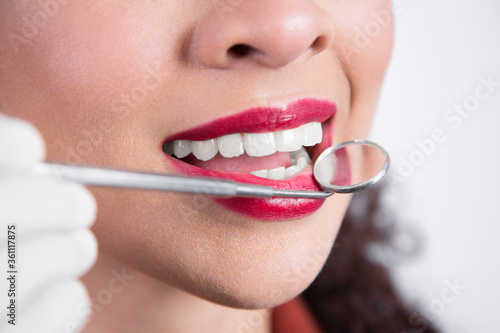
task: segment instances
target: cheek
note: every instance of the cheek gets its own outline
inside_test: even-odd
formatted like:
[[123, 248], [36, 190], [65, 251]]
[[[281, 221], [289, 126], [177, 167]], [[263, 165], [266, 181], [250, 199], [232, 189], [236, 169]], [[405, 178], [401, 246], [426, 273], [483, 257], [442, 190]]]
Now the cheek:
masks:
[[[88, 136], [95, 136], [90, 146], [99, 141], [110, 140], [116, 128], [126, 132], [127, 123], [139, 122], [142, 112], [155, 97], [160, 80], [165, 76], [171, 75], [172, 68], [161, 67], [179, 50], [168, 45], [176, 45], [172, 39], [177, 33], [165, 33], [171, 28], [157, 14], [152, 13], [152, 6], [140, 6], [136, 3], [134, 9], [115, 1], [99, 4], [76, 1], [59, 7], [51, 17], [34, 2], [26, 8], [16, 8], [10, 1], [9, 12], [9, 21], [0, 27], [3, 36], [16, 36], [20, 38], [3, 40], [1, 44], [7, 46], [7, 52], [0, 54], [2, 78], [0, 78], [0, 100], [18, 115], [36, 124], [49, 144], [49, 158], [77, 162], [76, 157], [64, 155], [59, 146], [74, 146], [80, 143], [81, 159], [91, 157]], [[42, 24], [35, 20], [41, 13], [48, 17]], [[89, 134], [89, 129], [98, 135]], [[33, 32], [28, 31], [30, 24]]]
[[[394, 22], [391, 2], [386, 0], [370, 1], [369, 5], [364, 1], [351, 1], [344, 3], [340, 3], [333, 14], [337, 29], [336, 39], [337, 41], [333, 46], [338, 53], [344, 56], [363, 57], [367, 60], [374, 57], [378, 60], [387, 62], [387, 59], [390, 55], [392, 48], [392, 39]], [[350, 63], [347, 57], [345, 63]]]
[[363, 138], [367, 136], [369, 132], [382, 84], [392, 51], [393, 43], [394, 26], [391, 2], [386, 0], [378, 0], [368, 3], [361, 1], [352, 1], [339, 3], [333, 15], [337, 23], [336, 39], [332, 47], [340, 62], [344, 64], [343, 68], [350, 84], [351, 103], [349, 119], [345, 126], [346, 132], [350, 134], [340, 140]]
[[159, 23], [149, 11], [147, 6], [130, 9], [131, 14], [127, 14], [127, 7], [116, 5], [112, 3], [105, 5], [82, 4], [71, 6], [64, 15], [58, 20], [53, 29], [47, 31], [40, 40], [44, 47], [38, 47], [47, 51], [47, 56], [53, 60], [45, 59], [45, 63], [51, 63], [50, 67], [46, 68], [46, 76], [52, 79], [51, 86], [71, 96], [77, 96], [78, 92], [98, 101], [113, 99], [124, 94], [131, 94], [135, 87], [142, 84], [145, 73], [158, 71], [159, 60], [169, 56], [164, 53], [169, 48], [162, 48], [161, 45], [169, 45], [170, 41], [162, 38]]

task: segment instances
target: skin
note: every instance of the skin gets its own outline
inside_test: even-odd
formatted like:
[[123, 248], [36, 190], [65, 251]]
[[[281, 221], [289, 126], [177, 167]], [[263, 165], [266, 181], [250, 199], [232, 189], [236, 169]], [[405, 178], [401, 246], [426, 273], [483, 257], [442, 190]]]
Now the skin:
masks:
[[[390, 1], [291, 0], [215, 1], [180, 0], [176, 1], [90, 1], [76, 0], [43, 10], [36, 1], [7, 1], [0, 3], [0, 99], [3, 113], [25, 119], [36, 125], [47, 142], [47, 160], [164, 173], [174, 173], [159, 149], [164, 138], [180, 131], [257, 106], [281, 106], [303, 97], [330, 99], [337, 104], [334, 141], [367, 137], [392, 46], [393, 30]], [[138, 327], [143, 332], [206, 332], [235, 331], [251, 315], [261, 316], [254, 332], [269, 332], [269, 315], [265, 309], [277, 306], [297, 296], [314, 280], [329, 253], [349, 201], [349, 195], [335, 195], [317, 212], [305, 218], [273, 222], [263, 222], [227, 211], [203, 196], [91, 188], [98, 203], [98, 217], [93, 230], [99, 242], [100, 256], [96, 266], [83, 278], [94, 304], [94, 313], [87, 332], [126, 332], [125, 327]], [[112, 273], [124, 270], [134, 278], [104, 306], [101, 291], [108, 288]], [[241, 57], [231, 57], [230, 48], [237, 44], [250, 45], [253, 51]], [[374, 13], [384, 14], [385, 22]]]

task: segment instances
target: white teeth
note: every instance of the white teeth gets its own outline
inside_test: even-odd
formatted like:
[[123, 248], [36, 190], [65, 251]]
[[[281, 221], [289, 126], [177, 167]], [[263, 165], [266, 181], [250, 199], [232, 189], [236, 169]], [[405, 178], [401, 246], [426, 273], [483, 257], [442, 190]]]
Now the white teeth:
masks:
[[288, 152], [295, 151], [301, 148], [302, 144], [304, 140], [303, 127], [298, 128], [289, 130], [280, 131], [275, 133], [277, 150], [281, 152]]
[[279, 168], [270, 169], [269, 172], [268, 177], [269, 179], [278, 180], [284, 180], [285, 178], [285, 167], [277, 167]]
[[292, 164], [299, 161], [301, 157], [305, 157], [307, 164], [311, 161], [307, 153], [302, 147], [305, 146], [313, 146], [322, 141], [322, 130], [321, 123], [317, 122], [312, 122], [293, 129], [280, 131], [269, 133], [236, 133], [205, 141], [196, 141], [178, 140], [164, 144], [164, 151], [170, 155], [174, 155], [178, 158], [183, 158], [191, 153], [200, 160], [206, 161], [216, 156], [218, 152], [225, 158], [236, 157], [242, 155], [245, 151], [248, 156], [257, 157], [272, 155], [277, 152], [291, 152]]
[[267, 156], [276, 153], [277, 149], [276, 148], [275, 137], [275, 133], [254, 133], [256, 134], [248, 133], [244, 133], [243, 136], [243, 140], [246, 153], [250, 156], [255, 157]]
[[192, 151], [194, 156], [199, 160], [205, 161], [209, 160], [214, 157], [217, 153], [218, 151], [216, 141], [213, 139], [209, 140], [203, 141], [193, 141], [192, 144]]
[[307, 163], [310, 163], [311, 161], [309, 155], [304, 147], [301, 147], [301, 149], [293, 152], [290, 152], [290, 156], [292, 161], [292, 164], [296, 164], [299, 158], [303, 157], [306, 159]]
[[302, 170], [306, 168], [309, 164], [306, 159], [305, 157], [300, 157], [297, 162], [297, 166], [301, 169], [302, 169]]
[[322, 143], [321, 142], [323, 138], [323, 134], [322, 127], [321, 123], [317, 122], [313, 122], [314, 129], [312, 132], [316, 134], [316, 138], [315, 136], [316, 142], [315, 140], [316, 144]]
[[320, 123], [314, 122], [313, 123], [309, 123], [302, 126], [303, 132], [303, 146], [312, 146], [321, 142], [322, 138], [322, 128]]
[[263, 170], [252, 171], [251, 174], [262, 178], [268, 178], [269, 170], [265, 169], [261, 169]]
[[291, 166], [285, 169], [285, 179], [288, 178], [289, 178], [298, 173], [301, 171], [302, 171], [298, 166], [294, 165]]
[[174, 155], [178, 158], [182, 158], [188, 155], [192, 152], [192, 145], [191, 141], [183, 140], [178, 140], [173, 142], [173, 151]]
[[[332, 183], [334, 175], [334, 167], [332, 168], [330, 163], [319, 163], [317, 169], [318, 174], [317, 176], [321, 178], [323, 180], [329, 183]], [[334, 163], [333, 158], [330, 162]]]
[[280, 167], [268, 170], [264, 169], [262, 170], [252, 171], [251, 174], [262, 178], [266, 178], [276, 180], [282, 180], [287, 179], [299, 173], [310, 165], [310, 159], [307, 153], [303, 147], [300, 150], [289, 154], [291, 155], [298, 156], [305, 153], [308, 156], [301, 156], [295, 161], [292, 157], [292, 164], [289, 168]]
[[244, 153], [244, 149], [243, 140], [240, 134], [238, 133], [236, 134], [232, 134], [220, 137], [217, 140], [217, 144], [218, 150], [222, 156], [228, 158], [240, 156]]

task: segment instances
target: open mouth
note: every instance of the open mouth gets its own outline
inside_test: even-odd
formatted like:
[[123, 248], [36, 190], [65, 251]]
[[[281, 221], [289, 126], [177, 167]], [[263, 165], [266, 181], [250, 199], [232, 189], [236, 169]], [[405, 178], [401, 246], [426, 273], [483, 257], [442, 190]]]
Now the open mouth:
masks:
[[298, 174], [309, 166], [311, 162], [311, 156], [314, 152], [314, 147], [306, 151], [306, 147], [313, 147], [323, 141], [322, 125], [318, 122], [311, 122], [292, 129], [274, 132], [260, 133], [234, 133], [203, 141], [178, 140], [166, 142], [163, 146], [163, 151], [169, 155], [195, 166], [208, 170], [214, 170], [228, 172], [247, 173], [258, 177], [275, 180], [283, 180], [288, 179]]
[[[312, 99], [303, 99], [292, 103], [283, 108], [256, 108], [210, 122], [167, 137], [162, 144], [162, 149], [167, 158], [167, 162], [178, 172], [187, 175], [230, 179], [235, 181], [269, 186], [282, 189], [311, 190], [321, 190], [313, 178], [311, 165], [324, 149], [331, 145], [333, 120], [337, 105], [329, 101]], [[215, 202], [230, 210], [259, 219], [282, 219], [297, 218], [311, 214], [322, 206], [324, 199], [274, 198], [270, 199], [254, 198], [212, 198]]]

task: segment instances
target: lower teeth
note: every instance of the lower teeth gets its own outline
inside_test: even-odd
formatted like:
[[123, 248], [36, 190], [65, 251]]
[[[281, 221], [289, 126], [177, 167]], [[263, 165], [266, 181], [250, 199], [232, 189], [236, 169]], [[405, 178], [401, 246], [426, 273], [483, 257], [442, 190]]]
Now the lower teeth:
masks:
[[268, 170], [269, 169], [265, 169], [253, 171], [250, 173], [258, 177], [270, 179], [275, 180], [283, 180], [291, 177], [299, 173], [303, 170], [310, 165], [311, 160], [307, 152], [303, 146], [297, 151], [290, 153], [292, 164], [290, 167], [286, 168], [284, 166]]

